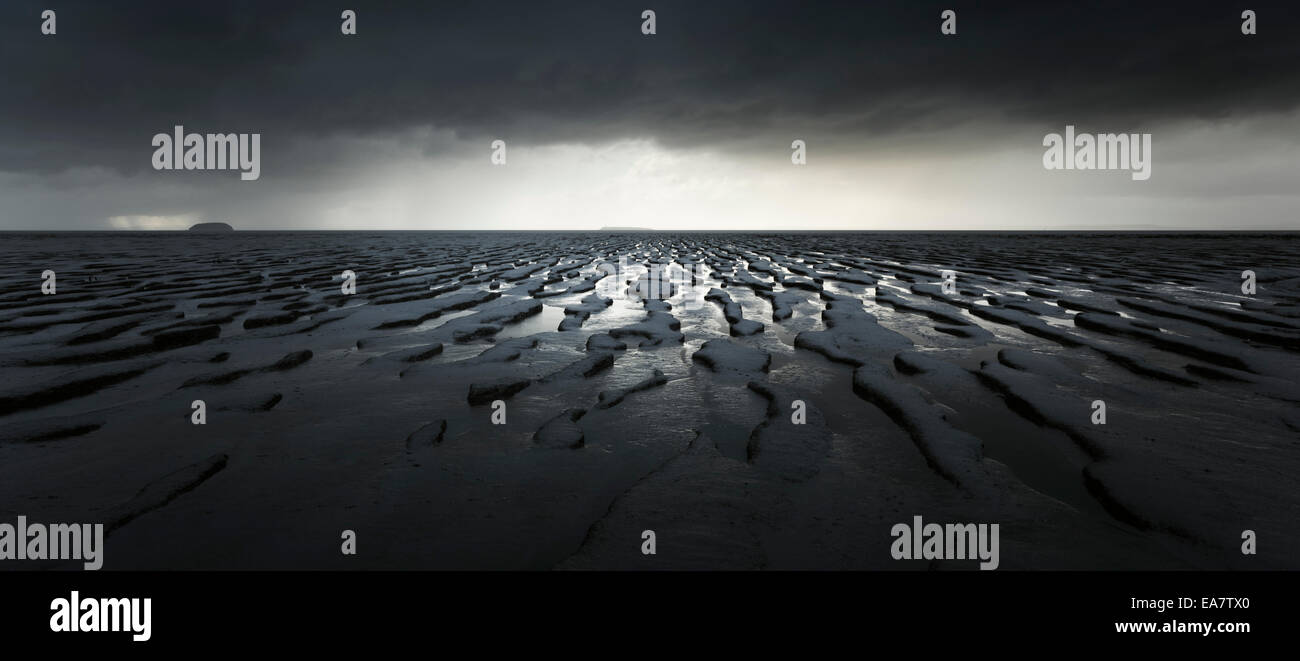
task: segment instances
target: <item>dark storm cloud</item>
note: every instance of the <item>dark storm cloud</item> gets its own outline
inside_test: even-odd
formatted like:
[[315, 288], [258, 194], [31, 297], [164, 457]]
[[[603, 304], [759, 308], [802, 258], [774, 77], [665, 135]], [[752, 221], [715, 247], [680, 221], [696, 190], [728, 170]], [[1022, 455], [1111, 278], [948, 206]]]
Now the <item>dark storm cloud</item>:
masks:
[[[1095, 123], [1113, 131], [1190, 117], [1215, 119], [1292, 108], [1300, 99], [1300, 20], [1286, 2], [1246, 3], [1259, 14], [1259, 35], [1244, 38], [1239, 31], [1241, 3], [1076, 3], [898, 2], [667, 2], [660, 0], [574, 2], [372, 3], [340, 3], [58, 3], [58, 36], [41, 37], [38, 16], [48, 3], [10, 3], [0, 10], [0, 170], [43, 171], [98, 165], [129, 172], [148, 168], [151, 136], [178, 123], [198, 132], [261, 132], [267, 169], [290, 170], [311, 164], [279, 164], [271, 145], [314, 136], [386, 134], [428, 124], [472, 138], [503, 137], [523, 143], [650, 137], [668, 144], [728, 144], [771, 133], [833, 134], [846, 143], [949, 123], [999, 121], [1053, 125]], [[939, 12], [948, 7], [958, 11], [958, 37], [939, 36]], [[358, 11], [359, 36], [345, 38], [338, 32], [342, 8]], [[639, 16], [645, 7], [657, 11], [658, 35], [642, 37]]]

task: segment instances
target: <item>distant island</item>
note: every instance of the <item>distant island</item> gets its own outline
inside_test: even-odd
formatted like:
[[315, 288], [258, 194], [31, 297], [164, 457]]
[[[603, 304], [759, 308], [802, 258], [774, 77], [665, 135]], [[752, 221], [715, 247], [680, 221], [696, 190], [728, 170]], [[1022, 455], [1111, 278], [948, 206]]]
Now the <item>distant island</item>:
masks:
[[221, 222], [206, 222], [196, 224], [190, 227], [188, 231], [195, 232], [228, 232], [235, 231], [233, 227], [227, 223]]
[[651, 232], [658, 231], [652, 228], [638, 227], [604, 226], [598, 231], [619, 232]]

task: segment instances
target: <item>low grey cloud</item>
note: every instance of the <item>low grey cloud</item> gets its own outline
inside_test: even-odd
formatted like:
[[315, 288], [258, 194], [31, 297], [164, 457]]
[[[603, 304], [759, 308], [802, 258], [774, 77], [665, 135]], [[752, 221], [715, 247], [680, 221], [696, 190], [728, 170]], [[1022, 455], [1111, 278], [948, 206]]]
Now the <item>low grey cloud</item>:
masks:
[[[1071, 123], [1098, 131], [1151, 131], [1171, 136], [1201, 126], [1289, 126], [1300, 100], [1300, 16], [1284, 2], [1251, 3], [1260, 23], [1258, 35], [1241, 35], [1240, 7], [1220, 2], [1134, 3], [949, 2], [612, 2], [478, 2], [446, 7], [423, 2], [350, 2], [358, 17], [358, 36], [342, 36], [338, 7], [306, 2], [229, 2], [214, 6], [162, 2], [59, 2], [57, 36], [40, 35], [42, 2], [13, 2], [0, 11], [0, 169], [30, 191], [5, 214], [4, 227], [29, 227], [42, 206], [31, 187], [53, 191], [100, 169], [120, 178], [112, 200], [137, 199], [132, 215], [154, 215], [176, 206], [177, 191], [193, 187], [187, 212], [200, 214], [261, 203], [283, 210], [285, 198], [334, 187], [340, 177], [357, 176], [396, 157], [433, 161], [466, 158], [466, 149], [500, 138], [522, 147], [648, 140], [668, 150], [718, 152], [740, 159], [781, 158], [793, 135], [808, 140], [821, 158], [850, 159], [867, 152], [905, 159], [962, 150], [1034, 149], [1043, 132]], [[198, 132], [261, 132], [264, 180], [236, 206], [214, 192], [239, 189], [213, 173], [157, 173], [150, 169], [150, 137], [179, 124]], [[101, 216], [102, 192], [53, 222]], [[1193, 166], [1200, 155], [1249, 160], [1221, 141], [1202, 154], [1179, 154]], [[939, 35], [940, 11], [957, 10], [958, 35]], [[641, 35], [641, 11], [656, 10], [657, 35]]]

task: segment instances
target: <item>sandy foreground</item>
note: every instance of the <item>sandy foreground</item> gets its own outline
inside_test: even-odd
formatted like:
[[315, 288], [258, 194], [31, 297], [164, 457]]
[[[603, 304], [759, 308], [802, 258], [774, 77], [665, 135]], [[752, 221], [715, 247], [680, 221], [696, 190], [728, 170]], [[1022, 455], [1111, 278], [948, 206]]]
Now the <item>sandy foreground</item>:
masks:
[[[0, 317], [0, 520], [104, 523], [106, 569], [606, 568], [617, 569], [974, 569], [974, 561], [897, 561], [890, 556], [891, 526], [913, 520], [1000, 524], [1002, 569], [1300, 569], [1300, 239], [1298, 235], [511, 233], [234, 233], [218, 235], [174, 233], [3, 234]], [[691, 274], [674, 286], [650, 276], [663, 268]], [[357, 555], [339, 552], [343, 530], [357, 532]], [[40, 273], [57, 273], [57, 294], [42, 295]], [[1259, 538], [1257, 555], [1240, 553], [1246, 529]], [[1256, 272], [1257, 294], [1241, 293], [1243, 270]], [[641, 554], [644, 530], [656, 532], [657, 554]], [[206, 403], [206, 425], [191, 424], [193, 401]], [[356, 294], [342, 294], [343, 271], [355, 272]], [[1106, 424], [1092, 423], [1096, 400], [1106, 403]], [[955, 292], [941, 286], [945, 269], [956, 274]]]

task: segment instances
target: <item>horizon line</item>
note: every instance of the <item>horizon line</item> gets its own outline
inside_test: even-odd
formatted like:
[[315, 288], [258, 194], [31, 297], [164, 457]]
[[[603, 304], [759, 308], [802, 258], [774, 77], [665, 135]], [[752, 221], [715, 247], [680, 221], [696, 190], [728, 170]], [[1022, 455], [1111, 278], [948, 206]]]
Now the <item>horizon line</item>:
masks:
[[1086, 227], [1043, 229], [1005, 228], [955, 229], [811, 229], [758, 229], [748, 230], [728, 228], [682, 229], [343, 229], [307, 228], [280, 229], [276, 228], [238, 229], [217, 232], [193, 231], [186, 229], [0, 229], [0, 234], [23, 233], [128, 233], [151, 234], [193, 234], [207, 236], [221, 236], [252, 233], [393, 232], [499, 233], [554, 233], [558, 232], [619, 234], [682, 233], [959, 233], [997, 232], [1002, 233], [1027, 233], [1108, 232], [1136, 233], [1300, 233], [1299, 226], [1294, 228], [1220, 228]]

